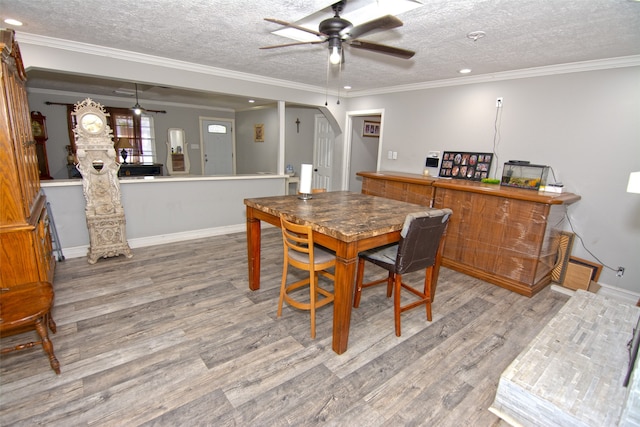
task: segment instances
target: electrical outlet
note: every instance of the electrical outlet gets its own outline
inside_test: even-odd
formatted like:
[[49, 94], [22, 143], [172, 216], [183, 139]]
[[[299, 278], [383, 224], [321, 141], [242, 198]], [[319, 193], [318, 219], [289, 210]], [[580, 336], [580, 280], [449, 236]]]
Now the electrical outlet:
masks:
[[625, 270], [625, 268], [623, 267], [618, 267], [616, 274], [617, 277], [623, 277]]
[[393, 159], [393, 151], [388, 151], [388, 159]]
[[501, 108], [503, 105], [503, 99], [502, 97], [498, 97], [496, 100], [496, 106], [497, 108]]

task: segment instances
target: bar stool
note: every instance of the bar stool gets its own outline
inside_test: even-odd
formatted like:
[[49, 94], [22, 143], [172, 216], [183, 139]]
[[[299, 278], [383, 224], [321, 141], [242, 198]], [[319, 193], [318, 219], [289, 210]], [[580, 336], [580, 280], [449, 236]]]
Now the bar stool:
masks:
[[[277, 317], [281, 316], [284, 301], [296, 308], [310, 311], [311, 321], [311, 338], [315, 338], [315, 310], [334, 301], [334, 294], [322, 288], [318, 282], [319, 274], [334, 282], [335, 276], [326, 270], [335, 266], [336, 262], [335, 255], [320, 247], [314, 245], [312, 230], [310, 226], [300, 225], [290, 222], [282, 214], [280, 218], [284, 247], [284, 259], [282, 279], [277, 313]], [[291, 284], [287, 284], [288, 265], [309, 272], [308, 276]], [[304, 302], [294, 298], [290, 293], [306, 286], [309, 290], [309, 302]]]
[[4, 289], [0, 293], [0, 337], [4, 337], [34, 330], [38, 333], [40, 341], [31, 342], [1, 349], [0, 354], [3, 354], [32, 347], [36, 345], [42, 345], [43, 349], [48, 356], [51, 367], [56, 373], [60, 375], [60, 365], [54, 353], [53, 345], [48, 336], [47, 326], [54, 334], [57, 327], [51, 316], [50, 312], [53, 302], [54, 293], [52, 285], [48, 282], [34, 282], [18, 285]]

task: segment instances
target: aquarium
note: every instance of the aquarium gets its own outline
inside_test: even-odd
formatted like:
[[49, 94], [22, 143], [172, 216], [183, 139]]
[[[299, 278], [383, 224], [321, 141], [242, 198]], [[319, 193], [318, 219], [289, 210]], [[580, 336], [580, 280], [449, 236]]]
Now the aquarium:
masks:
[[546, 185], [547, 177], [549, 170], [549, 166], [531, 164], [524, 161], [509, 161], [504, 164], [501, 185], [506, 186], [527, 189], [538, 190], [540, 186]]

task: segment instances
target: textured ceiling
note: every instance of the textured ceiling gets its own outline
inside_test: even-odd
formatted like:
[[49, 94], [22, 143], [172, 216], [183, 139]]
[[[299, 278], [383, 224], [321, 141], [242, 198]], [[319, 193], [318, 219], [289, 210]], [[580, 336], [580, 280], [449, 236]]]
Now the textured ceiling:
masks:
[[[346, 63], [339, 79], [332, 79], [359, 91], [461, 77], [457, 72], [462, 67], [473, 68], [472, 76], [584, 61], [640, 55], [640, 2], [624, 0], [423, 0], [420, 7], [397, 15], [404, 23], [403, 27], [360, 37], [365, 40], [417, 51], [413, 59], [405, 60], [355, 49], [346, 48]], [[26, 25], [16, 28], [17, 34], [26, 33], [91, 44], [322, 87], [327, 86], [327, 44], [297, 46], [268, 50], [258, 48], [292, 41], [270, 33], [282, 27], [262, 20], [267, 17], [293, 22], [326, 7], [329, 18], [332, 0], [171, 0], [0, 0], [0, 17], [20, 19]], [[47, 86], [46, 73], [30, 76], [30, 85]], [[487, 36], [474, 42], [466, 37], [467, 32], [482, 30]], [[345, 12], [366, 0], [354, 0], [346, 5]]]

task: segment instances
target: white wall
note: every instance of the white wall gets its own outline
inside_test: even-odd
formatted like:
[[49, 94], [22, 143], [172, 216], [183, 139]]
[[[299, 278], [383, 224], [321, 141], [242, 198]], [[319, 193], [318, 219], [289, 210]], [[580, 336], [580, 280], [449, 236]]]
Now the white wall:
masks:
[[[313, 156], [315, 129], [315, 115], [320, 113], [319, 109], [309, 108], [298, 108], [293, 107], [285, 109], [285, 133], [286, 137], [285, 144], [285, 166], [290, 163], [299, 177], [301, 164], [309, 164], [313, 163]], [[300, 120], [299, 129], [296, 124], [296, 120]]]
[[566, 190], [580, 195], [582, 200], [568, 207], [568, 215], [576, 233], [582, 238], [585, 248], [577, 238], [572, 252], [574, 256], [594, 261], [587, 249], [613, 270], [622, 265], [627, 269], [622, 279], [615, 276], [615, 272], [605, 267], [599, 281], [604, 284], [639, 293], [640, 289], [640, 195], [625, 193], [629, 172], [640, 171], [640, 67], [623, 68], [489, 82], [359, 97], [349, 100], [348, 110], [385, 109], [382, 153], [392, 150], [398, 152], [398, 160], [382, 159], [382, 170], [421, 173], [428, 151], [435, 150], [493, 151], [496, 97], [504, 97], [497, 146], [498, 159], [497, 172], [500, 177], [503, 163], [511, 159], [525, 160], [551, 166], [558, 180], [564, 183]]
[[[261, 197], [285, 194], [285, 176], [245, 176], [240, 177], [171, 177], [151, 179], [134, 178], [120, 179], [121, 201], [125, 212], [127, 237], [131, 248], [201, 237], [228, 232], [245, 231], [245, 198]], [[66, 257], [85, 256], [89, 243], [85, 212], [85, 202], [81, 180], [55, 180], [41, 183], [52, 211], [61, 246]]]
[[[271, 173], [277, 173], [277, 156], [279, 145], [279, 132], [278, 109], [274, 107], [241, 112], [237, 113], [236, 132], [236, 144], [237, 166], [236, 173], [241, 174], [260, 172]], [[264, 124], [264, 142], [254, 142], [254, 124]]]

